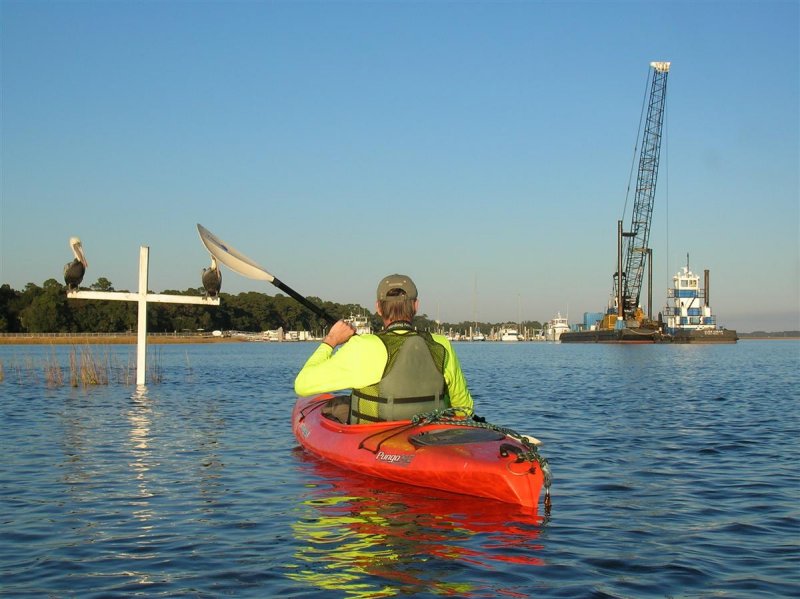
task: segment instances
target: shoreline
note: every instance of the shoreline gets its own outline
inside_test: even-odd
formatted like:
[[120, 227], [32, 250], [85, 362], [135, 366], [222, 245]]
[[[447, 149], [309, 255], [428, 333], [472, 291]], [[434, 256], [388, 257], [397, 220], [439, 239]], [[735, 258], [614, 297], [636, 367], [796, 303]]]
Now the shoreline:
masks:
[[740, 336], [738, 340], [740, 341], [755, 340], [773, 340], [777, 341], [792, 340], [800, 340], [800, 336], [743, 336], [745, 337]]
[[[116, 334], [65, 335], [59, 334], [42, 335], [24, 334], [0, 334], [0, 345], [136, 345], [139, 340], [136, 334]], [[206, 344], [229, 343], [249, 343], [254, 341], [243, 336], [227, 336], [223, 337], [163, 334], [147, 334], [147, 345], [172, 344]], [[739, 337], [739, 341], [758, 340], [783, 341], [800, 340], [800, 337], [778, 336], [746, 336]], [[298, 341], [283, 341], [295, 344]], [[276, 340], [270, 343], [281, 343]]]
[[[138, 341], [137, 335], [98, 335], [84, 336], [80, 335], [48, 336], [6, 336], [0, 335], [0, 345], [136, 345]], [[234, 343], [246, 342], [246, 339], [235, 337], [189, 336], [147, 335], [147, 345], [170, 344], [201, 344]]]

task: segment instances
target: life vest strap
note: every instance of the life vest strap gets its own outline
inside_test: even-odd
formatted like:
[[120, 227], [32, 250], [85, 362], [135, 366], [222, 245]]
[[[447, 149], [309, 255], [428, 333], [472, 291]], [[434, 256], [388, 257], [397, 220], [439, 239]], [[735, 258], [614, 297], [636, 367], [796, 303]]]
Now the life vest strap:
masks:
[[[377, 397], [366, 394], [354, 389], [352, 393], [354, 399], [351, 403], [351, 422], [356, 423], [365, 421], [372, 422], [379, 422], [410, 419], [416, 414], [428, 412], [443, 407], [443, 398], [438, 395], [399, 398], [387, 397]], [[377, 406], [377, 410], [370, 410], [373, 414], [366, 414], [360, 408], [363, 399], [368, 407], [371, 402], [373, 406]]]
[[370, 422], [383, 422], [383, 420], [378, 417], [365, 414], [361, 412], [354, 408], [351, 408], [351, 422], [357, 423]]
[[357, 397], [382, 404], [387, 404], [391, 403], [398, 404], [404, 404], [426, 402], [435, 402], [439, 399], [439, 395], [431, 395], [412, 397], [397, 398], [389, 397], [376, 397], [363, 393], [358, 390], [353, 390], [352, 394]]

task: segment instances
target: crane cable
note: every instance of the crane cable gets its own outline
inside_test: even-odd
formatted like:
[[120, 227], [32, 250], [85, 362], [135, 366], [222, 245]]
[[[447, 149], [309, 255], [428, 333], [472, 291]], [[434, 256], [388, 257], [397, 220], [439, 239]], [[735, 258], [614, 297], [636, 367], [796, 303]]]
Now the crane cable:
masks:
[[665, 236], [666, 240], [665, 245], [666, 249], [665, 256], [665, 260], [667, 273], [669, 273], [669, 177], [669, 119], [668, 104], [665, 102], [664, 111], [664, 136], [663, 136], [665, 148], [665, 168], [666, 172], [665, 177]]
[[635, 144], [629, 175], [628, 185], [626, 191], [625, 202], [623, 210], [622, 220], [624, 221], [630, 194], [630, 190], [637, 158], [639, 151], [638, 143], [641, 137], [642, 126], [645, 116], [645, 110], [647, 105], [648, 91], [650, 87], [651, 75], [649, 67], [648, 70], [648, 75], [646, 79], [645, 91], [643, 97], [639, 123], [637, 131]]
[[[648, 71], [642, 103], [642, 107], [640, 113], [640, 119], [637, 131], [631, 164], [623, 209], [622, 220], [624, 222], [630, 195], [630, 190], [637, 158], [639, 151], [638, 143], [641, 136], [642, 127], [645, 115], [645, 107], [647, 106], [648, 92], [650, 85], [651, 78], [650, 67], [648, 67]], [[623, 273], [617, 273], [617, 285], [622, 285], [621, 277]], [[616, 297], [616, 291], [612, 276], [612, 296]]]

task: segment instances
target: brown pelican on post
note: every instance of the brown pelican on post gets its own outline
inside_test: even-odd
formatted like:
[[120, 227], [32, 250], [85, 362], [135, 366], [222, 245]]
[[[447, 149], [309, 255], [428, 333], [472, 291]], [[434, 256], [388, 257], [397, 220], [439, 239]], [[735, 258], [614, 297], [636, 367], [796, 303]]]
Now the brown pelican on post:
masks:
[[75, 259], [64, 266], [64, 280], [67, 286], [68, 291], [77, 290], [83, 279], [88, 264], [84, 255], [81, 240], [77, 237], [71, 237], [69, 243], [75, 257]]
[[204, 268], [202, 272], [202, 283], [208, 297], [216, 297], [221, 289], [221, 283], [222, 277], [221, 272], [217, 264], [216, 258], [212, 255], [211, 260], [211, 266], [208, 268]]

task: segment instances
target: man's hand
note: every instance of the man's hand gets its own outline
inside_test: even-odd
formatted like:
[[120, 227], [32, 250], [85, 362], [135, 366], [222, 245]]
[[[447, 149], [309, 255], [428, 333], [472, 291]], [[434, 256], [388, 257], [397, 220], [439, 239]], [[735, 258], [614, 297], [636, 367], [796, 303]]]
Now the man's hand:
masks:
[[323, 342], [334, 348], [348, 341], [355, 333], [355, 329], [351, 324], [339, 319], [331, 328], [323, 340]]

